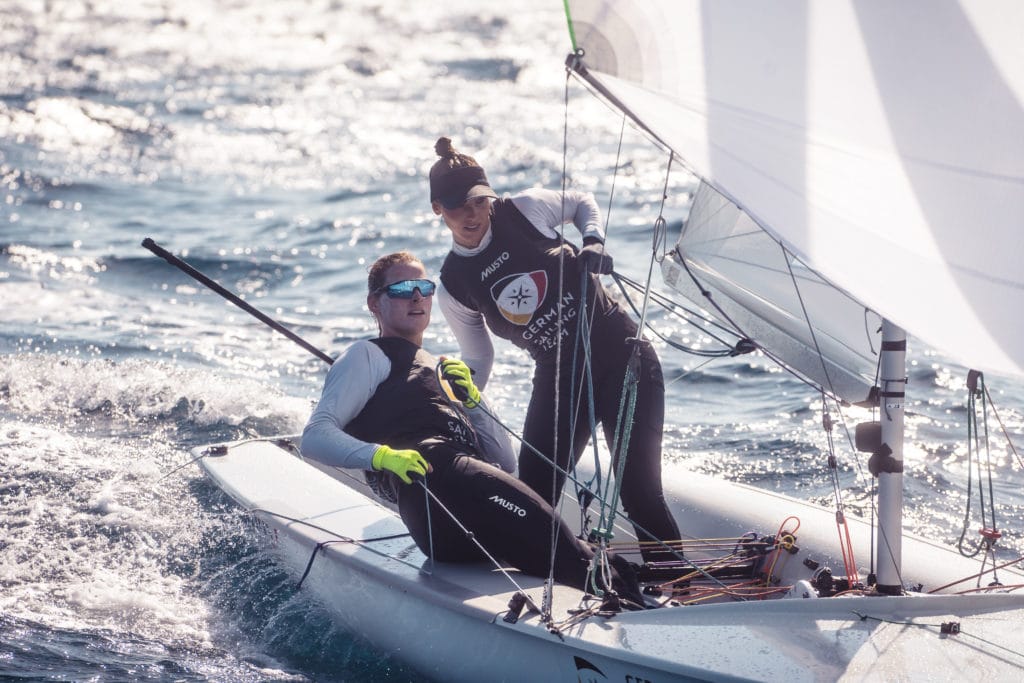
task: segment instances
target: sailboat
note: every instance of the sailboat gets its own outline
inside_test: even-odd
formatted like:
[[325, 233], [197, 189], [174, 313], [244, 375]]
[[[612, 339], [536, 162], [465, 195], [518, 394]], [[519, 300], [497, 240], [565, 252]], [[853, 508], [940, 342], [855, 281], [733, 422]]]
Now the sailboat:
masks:
[[[976, 371], [1011, 378], [1024, 377], [1024, 110], [1024, 7], [1008, 0], [980, 2], [745, 2], [565, 0], [571, 44], [567, 68], [699, 179], [690, 214], [672, 243], [655, 254], [666, 286], [699, 305], [713, 321], [815, 387], [827, 404], [874, 405], [876, 418], [856, 427], [856, 446], [867, 453], [879, 494], [874, 522], [779, 495], [688, 473], [685, 482], [666, 482], [666, 495], [686, 537], [664, 566], [644, 566], [649, 609], [629, 610], [500, 566], [434, 564], [415, 548], [394, 510], [377, 500], [357, 476], [302, 461], [291, 438], [264, 439], [196, 449], [195, 455], [210, 478], [272, 529], [282, 559], [348, 628], [427, 674], [445, 680], [560, 680], [587, 681], [918, 679], [1021, 680], [1024, 664], [1024, 577], [1019, 562], [990, 564], [902, 531], [903, 416], [908, 397], [906, 348], [916, 338]], [[626, 538], [632, 530], [619, 519], [615, 533]]]

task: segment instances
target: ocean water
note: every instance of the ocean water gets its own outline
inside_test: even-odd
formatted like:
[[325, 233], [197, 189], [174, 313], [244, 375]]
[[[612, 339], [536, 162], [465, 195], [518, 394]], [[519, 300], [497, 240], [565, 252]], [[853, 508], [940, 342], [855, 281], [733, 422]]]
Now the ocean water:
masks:
[[[376, 331], [364, 305], [366, 268], [380, 253], [410, 248], [436, 271], [449, 246], [448, 232], [428, 208], [426, 179], [436, 137], [447, 134], [485, 166], [498, 192], [562, 183], [593, 191], [610, 215], [608, 244], [620, 272], [645, 280], [651, 251], [649, 234], [666, 184], [666, 155], [574, 82], [567, 93], [563, 62], [569, 46], [560, 2], [533, 0], [512, 4], [399, 0], [141, 0], [137, 2], [9, 0], [0, 5], [0, 438], [0, 680], [264, 681], [422, 680], [417, 673], [333, 624], [327, 611], [280, 569], [260, 528], [188, 463], [190, 447], [214, 441], [300, 431], [322, 384], [326, 364], [148, 253], [139, 243], [149, 236], [331, 355]], [[819, 396], [758, 356], [704, 364], [659, 344], [669, 389], [664, 457], [680, 468], [717, 474], [831, 505]], [[908, 529], [954, 544], [963, 526], [968, 487], [965, 370], [923, 346], [912, 345], [906, 467]], [[1003, 560], [1024, 554], [1024, 476], [1021, 461], [1003, 441], [992, 438], [992, 473]], [[490, 399], [512, 426], [520, 426], [529, 388], [530, 364], [523, 354], [501, 344]], [[1024, 438], [1024, 382], [988, 378], [998, 414], [1019, 448]], [[857, 511], [869, 506], [866, 464], [839, 438], [844, 502]], [[685, 217], [694, 181], [677, 167], [669, 178], [665, 215], [674, 227]], [[438, 314], [425, 336], [428, 349], [454, 354], [456, 345]], [[651, 320], [663, 333], [683, 339], [689, 328], [656, 309]], [[865, 415], [848, 411], [850, 426]]]

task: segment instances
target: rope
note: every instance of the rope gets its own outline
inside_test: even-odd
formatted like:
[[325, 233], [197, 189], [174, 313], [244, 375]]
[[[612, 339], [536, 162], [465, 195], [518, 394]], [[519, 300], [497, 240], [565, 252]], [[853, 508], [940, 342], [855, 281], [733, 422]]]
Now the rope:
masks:
[[[990, 558], [995, 566], [995, 546], [1000, 534], [996, 523], [991, 454], [989, 444], [986, 390], [983, 373], [970, 370], [967, 382], [968, 387], [967, 426], [968, 468], [967, 493], [963, 527], [957, 546], [960, 553], [966, 557], [974, 557], [983, 551], [982, 565], [983, 569]], [[972, 478], [972, 463], [977, 465], [979, 483], [978, 493], [982, 527], [979, 531], [981, 539], [971, 551], [966, 548], [966, 536], [970, 523]], [[988, 482], [988, 509], [986, 510], [985, 490], [981, 482], [986, 474]], [[981, 431], [984, 435], [985, 471], [983, 474], [981, 438]], [[982, 421], [979, 426], [977, 398], [981, 398]], [[993, 582], [998, 583], [998, 578], [993, 567]], [[987, 519], [991, 515], [991, 524]], [[977, 584], [980, 586], [980, 575]]]
[[970, 580], [976, 578], [980, 579], [980, 577], [988, 573], [993, 573], [997, 570], [1020, 562], [1024, 562], [1024, 556], [1020, 556], [1013, 560], [1005, 562], [988, 570], [983, 570], [976, 574], [965, 577], [928, 591], [929, 594], [937, 593], [945, 589]]
[[[308, 527], [336, 537], [335, 539], [318, 543], [315, 547], [305, 570], [296, 587], [300, 587], [310, 571], [315, 557], [322, 548], [334, 543], [345, 543], [363, 546], [368, 543], [401, 538], [410, 536], [409, 532], [366, 539], [353, 539], [326, 528], [307, 521], [262, 508], [253, 508], [244, 511], [248, 514], [264, 514]], [[369, 551], [404, 564], [418, 570], [421, 569], [417, 565], [369, 547], [364, 548]]]
[[[482, 402], [478, 408], [491, 418], [510, 435], [515, 438], [529, 451], [562, 474], [570, 481], [579, 486], [585, 486], [575, 475], [563, 468], [523, 438], [521, 434], [515, 431], [487, 408]], [[660, 548], [667, 551], [677, 559], [691, 567], [698, 568], [691, 559], [677, 552], [670, 543], [679, 543], [679, 540], [665, 541], [657, 538], [645, 528], [623, 512], [619, 512], [618, 516], [622, 518], [638, 531], [654, 539], [651, 543], [657, 544]], [[594, 499], [602, 503], [607, 499], [597, 494]], [[705, 578], [716, 581], [715, 577], [709, 575]]]
[[989, 405], [991, 405], [993, 413], [998, 423], [1007, 443], [1009, 448], [1016, 458], [1023, 470], [1024, 468], [1024, 460], [1022, 460], [1002, 420], [998, 414], [996, 407], [986, 386], [982, 385]]
[[[999, 644], [964, 631], [959, 628], [959, 622], [950, 622], [939, 624], [920, 623], [909, 621], [901, 621], [891, 620], [860, 613], [855, 610], [850, 610], [862, 621], [873, 620], [882, 623], [886, 623], [901, 626], [909, 626], [921, 628], [932, 628], [939, 629], [939, 633], [952, 635], [965, 636], [1019, 657], [1024, 657], [1024, 652], [1005, 647]], [[955, 625], [955, 630], [949, 628]]]
[[[452, 513], [428, 487], [424, 481], [415, 481], [423, 488], [427, 496], [435, 502], [452, 520], [472, 543], [480, 549], [499, 572], [503, 574], [516, 589], [519, 593], [523, 595], [531, 609], [539, 613], [542, 612], [533, 600], [511, 575], [483, 545], [476, 539], [474, 534], [464, 526], [454, 513]], [[542, 613], [542, 618], [550, 627], [550, 618]]]
[[[575, 377], [579, 347], [583, 346], [584, 362], [581, 366], [586, 384], [587, 414], [591, 439], [595, 472], [583, 489], [577, 488], [577, 498], [580, 503], [580, 526], [581, 532], [585, 537], [589, 530], [589, 516], [587, 512], [590, 503], [595, 496], [592, 486], [596, 483], [598, 493], [602, 487], [602, 474], [597, 441], [597, 427], [594, 397], [590, 332], [592, 328], [593, 318], [589, 315], [586, 303], [589, 278], [587, 272], [581, 272], [580, 281], [581, 299], [578, 311], [578, 322], [573, 354], [572, 387], [576, 387]], [[579, 397], [574, 390], [570, 406], [574, 420], [569, 431], [571, 439], [575, 439], [575, 422], [579, 414], [578, 403]], [[572, 472], [576, 473], [576, 460], [571, 460], [570, 467]], [[575, 453], [575, 443], [571, 441], [569, 453]], [[582, 381], [579, 388], [579, 394], [583, 393], [584, 389]]]
[[[559, 228], [559, 266], [557, 312], [557, 340], [555, 352], [556, 367], [555, 372], [555, 395], [553, 449], [554, 453], [558, 454], [558, 432], [560, 401], [562, 341], [564, 288], [564, 260], [565, 230], [563, 221]], [[552, 505], [553, 510], [549, 549], [551, 560], [548, 576], [545, 583], [543, 602], [543, 615], [550, 620], [553, 598], [554, 570], [556, 558], [558, 524], [561, 517], [559, 510]], [[565, 197], [568, 178], [567, 168], [569, 109], [569, 74], [572, 72], [567, 70], [564, 92], [563, 139], [561, 199], [561, 216], [565, 215]], [[557, 472], [552, 468], [551, 493], [549, 500], [553, 501], [557, 500]]]
[[[300, 588], [310, 572], [316, 557], [324, 547], [337, 543], [356, 544], [371, 552], [421, 571], [422, 567], [397, 557], [373, 549], [365, 544], [412, 536], [407, 532], [366, 539], [353, 539], [308, 521], [262, 508], [253, 508], [245, 511], [249, 514], [264, 514], [308, 527], [336, 537], [337, 538], [320, 542], [315, 545], [308, 561], [304, 572], [297, 584], [296, 588]], [[531, 609], [541, 614], [546, 625], [555, 633], [550, 617], [544, 615], [533, 600], [511, 575], [444, 504], [430, 490], [424, 480], [415, 480], [423, 488], [427, 502], [428, 528], [430, 532], [431, 565], [433, 566], [432, 524], [430, 520], [429, 498], [433, 500], [452, 520], [466, 536], [471, 541], [481, 550], [498, 571], [502, 573], [523, 596]]]
[[[737, 335], [737, 344], [731, 344], [718, 336], [699, 326], [696, 322], [678, 313], [676, 309], [681, 309], [689, 315], [730, 334], [736, 333], [732, 330], [723, 326], [713, 319], [706, 317], [671, 300], [664, 296], [652, 291], [651, 296], [652, 300], [667, 312], [674, 315], [686, 323], [698, 328], [701, 333], [711, 337], [726, 348], [714, 351], [709, 351], [683, 346], [657, 331], [649, 322], [646, 328], [667, 344], [677, 349], [693, 355], [715, 358], [739, 355], [737, 349], [744, 339]], [[624, 298], [636, 315], [640, 317], [640, 311], [625, 288], [624, 284], [628, 284], [635, 289], [642, 291], [644, 287], [626, 276], [614, 271], [612, 276]]]

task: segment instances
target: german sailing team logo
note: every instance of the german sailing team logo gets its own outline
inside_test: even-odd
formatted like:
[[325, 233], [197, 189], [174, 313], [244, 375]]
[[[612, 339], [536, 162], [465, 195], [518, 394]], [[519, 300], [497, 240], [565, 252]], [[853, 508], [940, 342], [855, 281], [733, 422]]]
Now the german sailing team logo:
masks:
[[543, 301], [546, 291], [547, 284], [546, 271], [538, 270], [528, 273], [514, 274], [501, 279], [494, 284], [491, 289], [491, 295], [503, 317], [513, 324], [523, 326], [529, 323], [534, 313]]

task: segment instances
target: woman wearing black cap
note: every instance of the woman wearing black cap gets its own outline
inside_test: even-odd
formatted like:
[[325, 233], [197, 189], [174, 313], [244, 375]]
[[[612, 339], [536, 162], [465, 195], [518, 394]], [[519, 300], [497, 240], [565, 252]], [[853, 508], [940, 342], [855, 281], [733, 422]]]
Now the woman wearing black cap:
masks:
[[[586, 591], [593, 548], [576, 538], [565, 524], [555, 518], [550, 504], [510, 473], [516, 464], [507, 435], [490, 416], [465, 364], [449, 358], [440, 363], [420, 346], [429, 321], [435, 284], [427, 278], [423, 264], [409, 252], [399, 252], [378, 258], [369, 271], [367, 305], [378, 323], [380, 337], [353, 343], [330, 368], [320, 400], [304, 430], [300, 448], [303, 456], [328, 465], [366, 470], [370, 484], [380, 497], [395, 502], [413, 540], [425, 554], [443, 562], [470, 562], [485, 559], [477, 546], [435, 501], [428, 506], [424, 488], [413, 485], [413, 478], [424, 478], [428, 489], [491, 554], [530, 574], [547, 577], [554, 552], [554, 579]], [[642, 605], [643, 600], [633, 570], [624, 559], [609, 552], [611, 583], [620, 596]], [[449, 400], [438, 378], [438, 370], [451, 384], [458, 401]], [[605, 579], [596, 575], [597, 584], [604, 587]]]
[[[449, 138], [440, 138], [434, 148], [440, 158], [430, 170], [431, 206], [452, 232], [453, 246], [442, 267], [439, 304], [458, 341], [465, 362], [476, 371], [476, 383], [483, 388], [489, 377], [494, 353], [489, 331], [528, 351], [536, 364], [531, 398], [524, 426], [524, 441], [555, 460], [565, 470], [580, 457], [591, 435], [584, 393], [569, 386], [573, 377], [582, 382], [582, 358], [572, 367], [580, 301], [584, 294], [580, 272], [586, 272], [587, 309], [593, 323], [590, 332], [595, 413], [610, 446], [614, 439], [626, 369], [635, 344], [639, 344], [639, 373], [638, 392], [621, 489], [622, 502], [642, 541], [679, 539], [679, 531], [664, 500], [661, 478], [661, 441], [664, 413], [664, 385], [658, 356], [647, 342], [636, 342], [637, 325], [611, 301], [598, 276], [612, 272], [612, 259], [604, 252], [599, 210], [592, 194], [575, 191], [557, 192], [535, 188], [500, 200], [488, 183], [484, 170], [469, 156], [455, 151]], [[565, 478], [524, 444], [519, 456], [519, 477], [555, 505]], [[571, 221], [583, 236], [582, 250], [561, 240], [558, 226]], [[653, 559], [657, 543], [643, 545], [645, 559]]]

